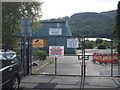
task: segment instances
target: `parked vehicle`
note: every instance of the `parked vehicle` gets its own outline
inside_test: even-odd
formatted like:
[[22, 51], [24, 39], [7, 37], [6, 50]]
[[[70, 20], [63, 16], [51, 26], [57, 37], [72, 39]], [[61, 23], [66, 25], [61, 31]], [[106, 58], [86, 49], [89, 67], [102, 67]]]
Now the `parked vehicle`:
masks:
[[23, 75], [23, 69], [22, 62], [16, 54], [16, 52], [10, 51], [5, 51], [7, 52], [0, 51], [0, 76], [2, 76], [2, 81], [0, 83], [0, 88], [4, 90], [4, 89], [8, 89], [17, 90], [19, 87], [20, 82], [21, 78]]

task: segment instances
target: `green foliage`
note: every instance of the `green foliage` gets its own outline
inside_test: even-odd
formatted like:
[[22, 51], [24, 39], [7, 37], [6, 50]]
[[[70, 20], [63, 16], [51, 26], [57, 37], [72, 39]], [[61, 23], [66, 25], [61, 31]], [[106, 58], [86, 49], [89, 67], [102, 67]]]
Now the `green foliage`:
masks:
[[100, 49], [106, 49], [106, 46], [102, 44], [99, 44], [97, 48]]
[[103, 40], [102, 44], [108, 48], [110, 48], [110, 46], [111, 46], [109, 42], [105, 40]]
[[107, 15], [107, 11], [106, 13], [102, 14], [104, 13], [81, 13], [75, 14], [71, 16], [70, 21], [68, 21], [70, 25], [70, 29], [71, 29], [73, 34], [76, 34], [76, 31], [80, 31], [79, 35], [82, 34], [82, 35], [91, 36], [97, 36], [106, 37], [110, 36], [113, 32], [115, 23], [115, 17], [113, 14], [113, 18], [111, 15], [110, 17], [108, 13]]
[[87, 40], [85, 42], [85, 48], [88, 49], [93, 49], [94, 45], [94, 42]]
[[97, 38], [95, 42], [97, 44], [101, 44], [103, 41], [103, 39], [99, 38]]
[[117, 48], [119, 56], [120, 54], [120, 0], [118, 3], [118, 6], [116, 18], [116, 27], [114, 31], [114, 35], [115, 39], [119, 40], [117, 41], [118, 43], [118, 47]]
[[39, 56], [40, 61], [41, 60], [45, 60], [47, 57], [47, 53], [45, 51], [39, 50], [38, 49], [37, 53]]
[[59, 18], [59, 20], [63, 20], [68, 21], [68, 23], [70, 27], [71, 31], [73, 35], [83, 35], [87, 36], [102, 37], [111, 37], [114, 30], [115, 24], [115, 22], [116, 10], [112, 10], [112, 11], [97, 13], [93, 12], [89, 12], [77, 13], [73, 14], [70, 18], [67, 17]]
[[50, 59], [49, 64], [53, 64], [55, 61], [56, 60], [51, 60]]
[[36, 24], [37, 26], [36, 22], [37, 24], [40, 20], [41, 16], [40, 10], [41, 12], [41, 2], [2, 2], [2, 17], [3, 15], [2, 20], [2, 41], [4, 42], [1, 42], [5, 44], [7, 43], [15, 45], [16, 43], [16, 41], [12, 40], [7, 40], [7, 38], [11, 39], [7, 36], [15, 35], [16, 33], [16, 32], [20, 31], [21, 27], [20, 29], [21, 20], [24, 16], [25, 17], [29, 16], [32, 20], [32, 29]]
[[120, 60], [120, 56], [118, 56], [118, 60]]
[[120, 56], [120, 42], [118, 42], [118, 49], [117, 49]]

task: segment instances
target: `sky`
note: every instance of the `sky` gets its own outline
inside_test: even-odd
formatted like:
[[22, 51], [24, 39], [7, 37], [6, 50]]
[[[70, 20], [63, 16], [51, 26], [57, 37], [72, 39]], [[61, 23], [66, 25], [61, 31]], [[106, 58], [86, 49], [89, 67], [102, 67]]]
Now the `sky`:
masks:
[[69, 17], [74, 14], [76, 13], [87, 12], [98, 12], [98, 13], [106, 11], [115, 10], [117, 9], [117, 5], [119, 1], [120, 0], [42, 0], [43, 3], [41, 8], [42, 12], [42, 20], [46, 19], [59, 18], [66, 16], [70, 16]]

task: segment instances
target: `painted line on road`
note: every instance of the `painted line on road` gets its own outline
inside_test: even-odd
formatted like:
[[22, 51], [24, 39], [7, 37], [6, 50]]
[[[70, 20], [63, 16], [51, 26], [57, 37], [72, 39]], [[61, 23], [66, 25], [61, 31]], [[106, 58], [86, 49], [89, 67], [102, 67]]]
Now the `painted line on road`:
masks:
[[[37, 71], [42, 68], [50, 64], [51, 64], [50, 61], [47, 63], [46, 63], [43, 65], [33, 70], [33, 72]], [[54, 62], [53, 61], [53, 63], [54, 63]]]
[[49, 62], [33, 70], [34, 71], [36, 71], [48, 65], [49, 63]]

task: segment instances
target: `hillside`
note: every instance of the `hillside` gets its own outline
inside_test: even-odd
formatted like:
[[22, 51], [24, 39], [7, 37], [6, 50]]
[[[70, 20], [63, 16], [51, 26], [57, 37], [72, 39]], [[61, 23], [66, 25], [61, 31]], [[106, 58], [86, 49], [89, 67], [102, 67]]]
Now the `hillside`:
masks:
[[98, 37], [111, 37], [112, 34], [114, 30], [115, 24], [115, 22], [116, 10], [112, 10], [112, 11], [97, 13], [93, 12], [77, 13], [73, 14], [71, 17], [67, 17], [67, 16], [62, 18], [56, 19], [53, 20], [63, 20], [68, 21], [68, 23], [72, 32], [73, 35], [84, 35]]

